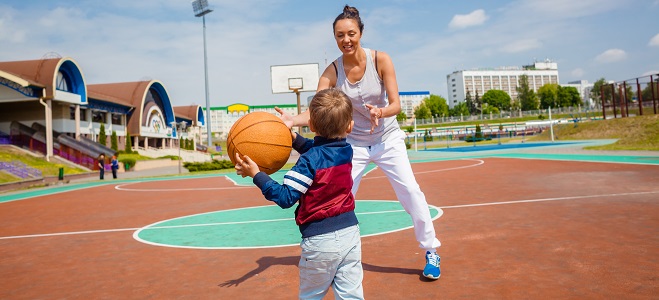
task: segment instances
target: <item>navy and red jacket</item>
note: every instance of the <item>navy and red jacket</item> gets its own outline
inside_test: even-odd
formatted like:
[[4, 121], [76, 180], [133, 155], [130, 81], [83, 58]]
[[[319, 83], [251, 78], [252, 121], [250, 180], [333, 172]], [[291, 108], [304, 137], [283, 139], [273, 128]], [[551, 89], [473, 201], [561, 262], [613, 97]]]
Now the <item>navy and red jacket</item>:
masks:
[[291, 208], [299, 199], [300, 203], [295, 212], [295, 219], [303, 238], [327, 233], [349, 227], [359, 223], [354, 212], [355, 206], [354, 197], [352, 193], [353, 180], [351, 175], [353, 150], [345, 138], [331, 139], [317, 136], [312, 140], [298, 135], [293, 142], [293, 148], [301, 154], [297, 162], [292, 169], [285, 174], [283, 184], [279, 184], [264, 172], [260, 172], [255, 175], [253, 181], [261, 190], [266, 199], [274, 202], [282, 208]]

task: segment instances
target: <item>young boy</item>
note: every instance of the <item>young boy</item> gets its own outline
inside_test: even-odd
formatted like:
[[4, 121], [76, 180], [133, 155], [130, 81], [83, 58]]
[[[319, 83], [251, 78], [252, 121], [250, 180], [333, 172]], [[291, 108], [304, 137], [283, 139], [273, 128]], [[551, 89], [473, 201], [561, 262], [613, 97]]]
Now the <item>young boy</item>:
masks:
[[354, 210], [355, 206], [354, 196], [351, 191], [353, 183], [351, 175], [353, 150], [346, 140], [347, 134], [351, 132], [353, 126], [352, 115], [352, 104], [346, 95], [338, 89], [326, 89], [318, 92], [311, 101], [309, 108], [310, 114], [309, 129], [317, 134], [313, 140], [307, 139], [293, 132], [293, 148], [301, 154], [295, 166], [287, 172], [281, 185], [259, 170], [257, 165], [246, 155], [242, 159], [236, 154], [236, 169], [238, 175], [253, 177], [253, 181], [261, 190], [266, 199], [274, 202], [282, 208], [291, 208], [299, 199], [300, 203], [295, 212], [295, 219], [302, 235], [301, 247], [302, 251], [299, 266], [300, 286], [299, 299], [320, 299], [327, 293], [331, 284], [336, 298], [363, 299], [361, 252], [361, 244], [358, 223]]

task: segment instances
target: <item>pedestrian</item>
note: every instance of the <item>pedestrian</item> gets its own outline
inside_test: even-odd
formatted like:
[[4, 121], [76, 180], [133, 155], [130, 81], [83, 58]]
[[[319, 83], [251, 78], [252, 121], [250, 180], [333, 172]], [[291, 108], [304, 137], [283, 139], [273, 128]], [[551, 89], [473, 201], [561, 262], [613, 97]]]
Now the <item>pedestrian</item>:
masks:
[[[420, 248], [425, 250], [426, 263], [422, 274], [429, 279], [438, 279], [440, 275], [440, 258], [436, 251], [441, 244], [437, 238], [426, 199], [416, 180], [406, 151], [405, 134], [399, 127], [395, 116], [401, 112], [401, 107], [394, 66], [390, 56], [384, 52], [363, 48], [360, 42], [364, 28], [358, 9], [346, 5], [342, 13], [337, 16], [333, 24], [334, 38], [342, 55], [328, 66], [320, 77], [317, 90], [323, 90], [331, 87], [335, 87], [345, 92], [352, 101], [353, 109], [354, 128], [346, 139], [353, 149], [354, 155], [352, 160], [353, 194], [356, 194], [365, 169], [370, 162], [375, 163], [387, 176], [400, 203], [413, 220], [415, 236]], [[283, 110], [276, 108], [288, 127], [309, 125], [309, 111], [293, 116], [286, 114]], [[386, 93], [388, 101], [384, 98]]]
[[301, 155], [294, 166], [284, 176], [283, 184], [279, 184], [264, 172], [259, 172], [258, 165], [247, 156], [241, 157], [237, 153], [235, 169], [239, 175], [253, 177], [253, 181], [261, 190], [266, 199], [274, 202], [282, 208], [289, 208], [299, 201], [299, 205], [295, 211], [295, 220], [302, 235], [300, 246], [302, 249], [299, 264], [299, 299], [323, 299], [331, 285], [336, 299], [363, 299], [363, 269], [361, 261], [361, 245], [358, 221], [354, 211], [355, 203], [352, 191], [351, 164], [353, 150], [346, 140], [346, 136], [352, 129], [352, 104], [346, 95], [338, 89], [327, 89], [318, 92], [313, 98], [309, 105], [310, 116], [309, 127], [315, 134], [314, 140], [307, 139], [292, 131], [293, 147]]
[[100, 154], [98, 157], [97, 165], [98, 165], [100, 173], [100, 180], [104, 180], [105, 159], [105, 158], [104, 154]]
[[117, 171], [119, 167], [119, 162], [118, 164], [117, 156], [115, 155], [113, 155], [111, 161], [111, 166], [113, 177], [113, 179], [117, 179]]

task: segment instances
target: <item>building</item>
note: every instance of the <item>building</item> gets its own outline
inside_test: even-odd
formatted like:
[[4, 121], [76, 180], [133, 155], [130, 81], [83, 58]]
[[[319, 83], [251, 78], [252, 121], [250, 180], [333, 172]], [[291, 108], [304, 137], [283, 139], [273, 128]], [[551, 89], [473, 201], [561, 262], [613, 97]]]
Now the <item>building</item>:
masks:
[[527, 75], [530, 89], [536, 91], [545, 84], [559, 84], [559, 79], [557, 63], [547, 60], [541, 62], [535, 62], [533, 65], [518, 67], [480, 68], [479, 69], [455, 71], [447, 76], [448, 102], [450, 108], [452, 108], [460, 103], [465, 102], [467, 92], [469, 92], [473, 100], [477, 94], [481, 96], [490, 90], [502, 90], [508, 93], [514, 101], [517, 97], [517, 93], [516, 89], [519, 84], [519, 78], [523, 75]]
[[404, 112], [408, 118], [414, 118], [414, 109], [420, 105], [424, 99], [430, 96], [430, 91], [412, 91], [410, 92], [399, 92], [399, 97], [401, 105], [401, 112]]
[[[110, 148], [112, 138], [106, 138], [105, 142], [99, 141], [100, 132], [103, 127], [106, 137], [111, 137], [113, 133], [117, 135], [117, 150], [123, 150], [126, 143], [126, 137], [130, 135], [133, 148], [143, 150], [173, 148], [177, 138], [177, 132], [172, 130], [172, 125], [181, 118], [175, 113], [164, 85], [159, 80], [150, 80], [133, 82], [88, 84], [78, 63], [70, 57], [58, 57], [33, 60], [0, 62], [0, 136], [9, 136], [9, 143], [43, 153], [48, 161], [54, 155], [93, 169], [98, 169], [94, 159], [100, 154], [113, 154], [117, 151]], [[199, 111], [199, 107], [192, 107], [191, 114], [181, 110], [181, 117], [190, 123], [189, 131], [193, 131], [204, 120], [198, 116], [194, 116], [194, 110]]]
[[[274, 108], [276, 107], [280, 108], [288, 114], [293, 116], [298, 114], [297, 108], [297, 104], [265, 105], [250, 105], [239, 103], [238, 103], [222, 107], [211, 107], [211, 120], [210, 118], [211, 131], [216, 139], [226, 139], [229, 131], [235, 122], [241, 117], [248, 113], [252, 112], [261, 111], [279, 115]], [[206, 126], [204, 123], [203, 128], [202, 139], [206, 138]], [[302, 105], [301, 112], [307, 111], [307, 106]], [[206, 115], [204, 109], [204, 116]]]
[[583, 103], [587, 104], [589, 108], [594, 108], [595, 104], [593, 100], [591, 99], [590, 94], [591, 91], [594, 86], [594, 84], [593, 83], [589, 83], [588, 80], [580, 80], [576, 81], [571, 81], [566, 84], [561, 84], [561, 86], [566, 87], [574, 87], [578, 90]]

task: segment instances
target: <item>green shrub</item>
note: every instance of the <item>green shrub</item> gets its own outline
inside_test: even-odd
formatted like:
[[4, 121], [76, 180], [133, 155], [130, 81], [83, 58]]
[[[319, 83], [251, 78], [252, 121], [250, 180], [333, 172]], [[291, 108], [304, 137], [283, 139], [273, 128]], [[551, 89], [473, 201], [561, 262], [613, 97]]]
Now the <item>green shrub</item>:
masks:
[[123, 164], [126, 171], [127, 171], [130, 169], [134, 168], [134, 167], [136, 163], [136, 159], [128, 157], [129, 158], [118, 158], [119, 162]]
[[158, 157], [160, 159], [164, 159], [179, 160], [179, 156], [173, 155], [168, 155], [164, 156]]
[[186, 162], [182, 165], [191, 172], [204, 171], [209, 171], [227, 169], [231, 169], [235, 167], [232, 162], [228, 160], [213, 160], [210, 162]]

